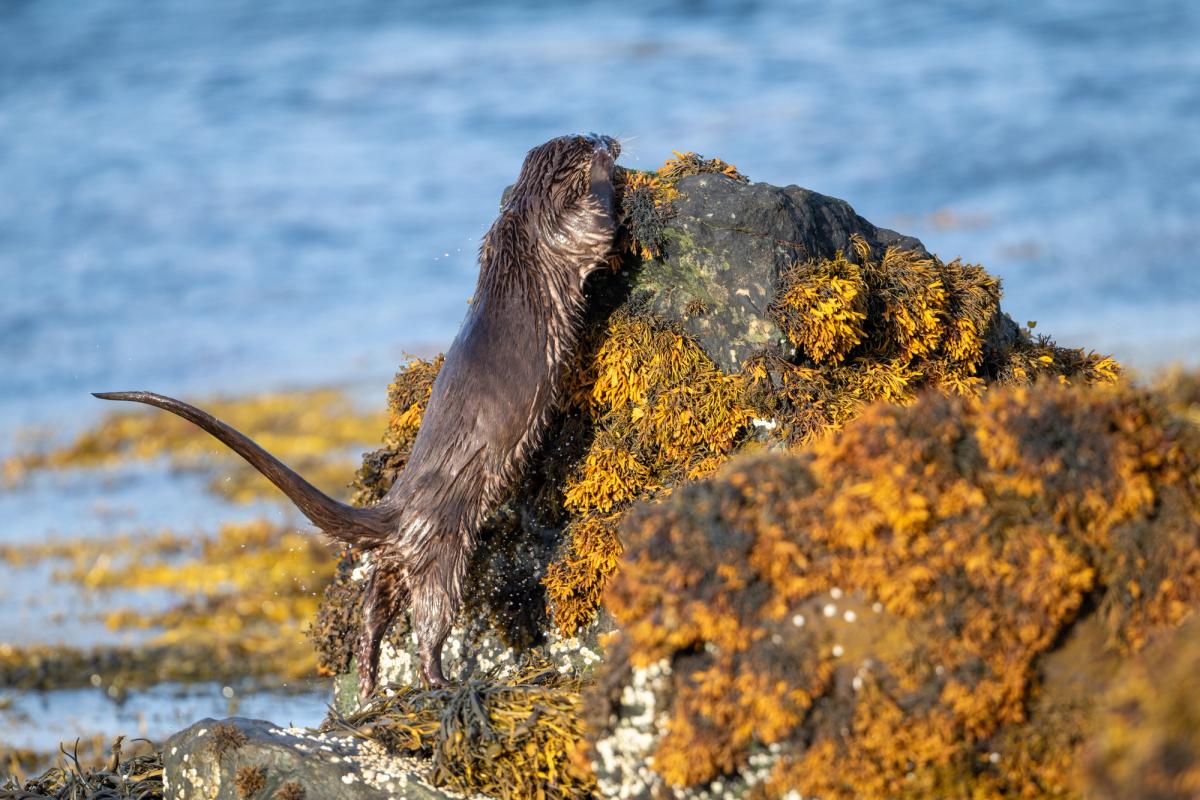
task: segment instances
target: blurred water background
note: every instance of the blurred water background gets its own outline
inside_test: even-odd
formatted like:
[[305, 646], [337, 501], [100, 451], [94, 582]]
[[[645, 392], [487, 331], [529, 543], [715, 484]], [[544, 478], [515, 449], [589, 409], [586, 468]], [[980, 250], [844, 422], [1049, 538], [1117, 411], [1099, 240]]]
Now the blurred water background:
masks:
[[[723, 157], [755, 180], [799, 185], [846, 199], [870, 221], [920, 236], [932, 252], [982, 263], [1005, 280], [1005, 310], [1066, 344], [1109, 352], [1140, 371], [1200, 360], [1200, 272], [1195, 269], [1200, 213], [1200, 8], [1195, 2], [897, 3], [869, 0], [828, 3], [685, 2], [501, 3], [482, 0], [420, 4], [373, 0], [161, 0], [4, 0], [0, 5], [0, 456], [14, 449], [28, 425], [52, 426], [66, 436], [108, 411], [88, 391], [145, 387], [181, 397], [340, 383], [375, 405], [404, 352], [435, 353], [453, 337], [473, 286], [477, 243], [528, 148], [562, 132], [596, 131], [625, 137], [623, 164], [652, 170], [675, 149]], [[93, 536], [130, 524], [203, 526], [240, 515], [190, 482], [147, 474], [103, 486], [85, 475], [42, 479], [0, 496], [0, 542], [35, 540], [56, 531]], [[76, 641], [100, 635], [60, 612], [50, 624], [34, 579], [8, 576], [0, 640]], [[265, 705], [257, 714], [314, 723], [324, 709], [313, 697]], [[99, 726], [113, 721], [71, 695], [62, 697]], [[187, 709], [212, 714], [221, 696]]]

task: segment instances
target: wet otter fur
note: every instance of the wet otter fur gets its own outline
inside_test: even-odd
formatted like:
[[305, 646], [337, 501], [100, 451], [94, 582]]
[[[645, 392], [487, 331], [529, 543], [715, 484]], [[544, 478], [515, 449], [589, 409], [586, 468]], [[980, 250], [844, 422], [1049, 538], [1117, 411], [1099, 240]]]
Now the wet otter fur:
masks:
[[606, 262], [615, 238], [613, 169], [621, 148], [610, 136], [561, 136], [531, 150], [500, 213], [483, 240], [480, 251], [480, 273], [470, 309], [438, 375], [406, 468], [383, 498], [371, 508], [356, 509], [329, 498], [249, 438], [205, 412], [178, 400], [147, 392], [97, 393], [102, 399], [135, 401], [157, 406], [189, 420], [231, 448], [280, 488], [312, 523], [332, 537], [371, 552], [372, 570], [365, 593], [360, 637], [356, 645], [360, 699], [365, 701], [376, 689], [381, 641], [400, 611], [408, 606], [417, 638], [423, 678], [430, 687], [446, 685], [440, 654], [460, 604], [465, 574], [483, 520], [517, 478], [556, 408], [563, 368], [579, 337], [586, 277]]

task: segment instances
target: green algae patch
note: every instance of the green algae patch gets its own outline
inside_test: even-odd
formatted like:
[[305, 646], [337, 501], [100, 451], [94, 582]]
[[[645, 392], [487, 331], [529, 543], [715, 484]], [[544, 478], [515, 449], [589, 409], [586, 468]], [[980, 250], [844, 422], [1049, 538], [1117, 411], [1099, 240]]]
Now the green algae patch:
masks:
[[[105, 414], [100, 421], [65, 445], [36, 447], [6, 459], [0, 467], [0, 474], [11, 486], [31, 473], [43, 470], [110, 467], [133, 461], [166, 458], [173, 468], [219, 473], [211, 482], [212, 491], [235, 501], [280, 497], [277, 489], [235, 455], [214, 443], [213, 438], [181, 418], [160, 410], [130, 407]], [[323, 388], [199, 401], [202, 408], [243, 432], [329, 493], [340, 497], [355, 465], [346, 456], [347, 449], [377, 441], [386, 420], [380, 412], [359, 410], [341, 390]]]

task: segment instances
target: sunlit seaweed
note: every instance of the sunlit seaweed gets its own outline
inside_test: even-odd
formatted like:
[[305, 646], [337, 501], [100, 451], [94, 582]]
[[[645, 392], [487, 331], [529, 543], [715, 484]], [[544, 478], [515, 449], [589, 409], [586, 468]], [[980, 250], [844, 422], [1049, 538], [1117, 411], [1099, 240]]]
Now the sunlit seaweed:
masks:
[[225, 524], [216, 536], [199, 541], [193, 558], [152, 560], [133, 551], [99, 563], [73, 577], [90, 588], [169, 588], [186, 596], [184, 602], [158, 614], [134, 609], [112, 611], [107, 622], [115, 629], [139, 627], [163, 628], [153, 641], [166, 646], [201, 640], [218, 653], [225, 651], [248, 666], [254, 663], [285, 679], [314, 676], [318, 664], [304, 634], [305, 626], [316, 614], [321, 592], [334, 574], [335, 564], [328, 545], [316, 536], [260, 520], [244, 524]]
[[636, 665], [674, 658], [673, 697], [668, 728], [655, 753], [655, 768], [673, 785], [699, 784], [744, 766], [753, 746], [778, 745], [782, 755], [766, 788], [772, 797], [796, 792], [821, 798], [964, 796], [1074, 796], [1069, 767], [1087, 717], [1056, 719], [1060, 744], [1026, 733], [1040, 658], [1087, 614], [1103, 624], [1098, 647], [1118, 654], [1139, 649], [1154, 633], [1178, 624], [1200, 600], [1200, 440], [1152, 393], [1127, 387], [1089, 389], [1044, 383], [959, 399], [926, 394], [909, 408], [874, 405], [836, 436], [819, 439], [800, 455], [773, 454], [738, 460], [716, 478], [677, 490], [666, 504], [641, 507], [621, 525], [626, 554], [605, 598]]
[[800, 359], [794, 364], [764, 357], [751, 366], [756, 378], [770, 383], [767, 392], [785, 398], [795, 413], [782, 415], [788, 437], [802, 443], [846, 423], [872, 402], [909, 403], [922, 390], [930, 387], [949, 395], [976, 395], [990, 379], [1005, 383], [1025, 383], [1044, 375], [1093, 383], [1115, 382], [1120, 368], [1111, 358], [1057, 346], [1051, 339], [1021, 334], [1004, 348], [989, 347], [988, 337], [1000, 314], [1000, 283], [979, 266], [891, 248], [876, 260], [864, 239], [854, 236], [851, 255], [839, 253], [832, 259], [797, 263], [783, 277], [783, 287], [771, 305], [771, 313], [799, 350]]
[[[1112, 359], [1064, 348], [1026, 331], [999, 330], [1000, 283], [979, 267], [898, 250], [874, 253], [856, 238], [849, 253], [821, 261], [799, 262], [785, 273], [771, 312], [798, 350], [794, 358], [756, 357], [734, 374], [721, 372], [689, 336], [629, 303], [591, 331], [568, 375], [562, 438], [580, 447], [548, 448], [538, 472], [560, 478], [552, 489], [527, 481], [497, 515], [500, 530], [515, 523], [516, 510], [560, 503], [552, 525], [563, 530], [562, 550], [545, 572], [544, 587], [561, 633], [576, 634], [594, 620], [613, 576], [635, 564], [658, 571], [659, 591], [684, 596], [688, 590], [668, 557], [631, 551], [619, 530], [631, 505], [663, 498], [691, 480], [710, 475], [735, 454], [753, 447], [820, 447], [836, 431], [872, 409], [873, 403], [912, 404], [928, 388], [954, 399], [933, 399], [948, 406], [986, 402], [986, 386], [1054, 381], [1078, 384], [1113, 382], [1119, 371]], [[668, 630], [658, 652], [679, 659], [694, 691], [678, 693], [671, 726], [659, 749], [655, 768], [678, 784], [701, 782], [740, 767], [752, 747], [781, 744], [819, 718], [823, 734], [844, 724], [857, 733], [864, 785], [891, 785], [902, 749], [919, 757], [925, 786], [960, 786], [964, 768], [998, 786], [1016, 785], [1017, 764], [1053, 784], [1064, 760], [1058, 740], [1043, 736], [1012, 744], [1002, 770], [975, 751], [963, 762], [959, 755], [1016, 730], [1030, 691], [1029, 663], [1050, 645], [1046, 630], [1064, 630], [1094, 587], [1082, 579], [1088, 561], [1070, 549], [1038, 551], [1036, 538], [1001, 545], [991, 540], [961, 544], [1009, 565], [1037, 551], [1038, 567], [1054, 578], [1064, 569], [1069, 587], [1021, 610], [1044, 627], [1021, 625], [1010, 661], [992, 661], [982, 623], [957, 650], [942, 637], [944, 652], [912, 654], [903, 649], [922, 634], [903, 625], [937, 628], [926, 589], [956, 554], [947, 552], [921, 569], [928, 551], [900, 552], [910, 563], [879, 564], [880, 639], [886, 678], [863, 675], [857, 694], [877, 698], [856, 721], [853, 706], [833, 704], [846, 684], [841, 659], [811, 626], [808, 637], [781, 636], [787, 652], [765, 651], [736, 672], [723, 671], [727, 658], [739, 659], [748, 623], [719, 599], [672, 611], [669, 625], [654, 620], [662, 603], [629, 598], [620, 619], [627, 638]], [[658, 256], [677, 178], [705, 170], [738, 179], [724, 163], [682, 155], [657, 174], [626, 172], [623, 178], [624, 242], [643, 261]], [[403, 467], [438, 365], [416, 361], [402, 370], [390, 392], [391, 424], [384, 448], [368, 457], [358, 477], [356, 502], [375, 502]], [[382, 728], [359, 716], [347, 724], [394, 747], [427, 754], [460, 746], [438, 711], [451, 701], [446, 694], [398, 688], [401, 699]], [[315, 629], [325, 668], [341, 673], [348, 669], [361, 581], [340, 580], [331, 586]], [[776, 526], [749, 566], [700, 546], [688, 558], [716, 565], [731, 603], [739, 597], [738, 577], [758, 569], [784, 582], [803, 547], [791, 540], [805, 533]], [[910, 506], [903, 492], [891, 497], [895, 525], [910, 525], [913, 539], [930, 535], [921, 515], [981, 513], [969, 492], [933, 510]], [[910, 695], [938, 682], [919, 665], [924, 656], [941, 659], [953, 678], [937, 713], [910, 716]], [[800, 501], [823, 490], [807, 461], [763, 488]], [[470, 768], [474, 783], [498, 794], [531, 787], [481, 761]], [[766, 649], [780, 604], [772, 600], [767, 618], [747, 639]], [[564, 741], [536, 715], [526, 731], [561, 749]], [[982, 571], [978, 577], [988, 591], [1004, 593], [1015, 579]], [[832, 735], [809, 751], [841, 759], [847, 745]], [[978, 671], [1018, 665], [995, 684], [978, 679]], [[529, 685], [491, 686], [524, 704]], [[791, 757], [777, 769], [773, 788], [788, 785]], [[818, 590], [814, 577], [805, 596], [802, 580], [788, 590], [810, 598]], [[978, 588], [956, 575], [946, 592]], [[829, 760], [813, 780], [833, 780]], [[348, 556], [341, 573], [347, 577], [356, 560]], [[753, 515], [757, 496], [744, 509]]]
[[430, 780], [434, 785], [511, 800], [530, 798], [579, 798], [591, 796], [595, 783], [583, 752], [579, 680], [551, 670], [530, 668], [507, 681], [497, 682], [484, 676], [472, 677], [453, 689], [422, 690], [412, 687], [393, 687], [394, 693], [378, 698], [357, 714], [325, 723], [324, 730], [348, 730], [379, 741], [392, 753], [420, 754], [431, 758]]
[[[215, 444], [211, 437], [186, 421], [157, 409], [131, 408], [111, 412], [64, 447], [36, 447], [7, 459], [0, 468], [0, 472], [10, 484], [38, 470], [80, 467], [106, 467], [131, 461], [166, 457], [175, 468], [218, 472], [211, 484], [212, 490], [236, 501], [281, 497], [268, 481], [226, 449]], [[332, 389], [316, 389], [202, 401], [202, 408], [238, 428], [332, 495], [344, 495], [345, 482], [354, 469], [346, 449], [376, 441], [385, 421], [379, 412], [358, 410], [344, 392]]]
[[701, 174], [720, 174], [742, 183], [748, 183], [749, 179], [737, 170], [735, 166], [727, 163], [719, 158], [707, 159], [692, 151], [685, 152], [673, 151], [673, 158], [668, 159], [658, 171], [659, 176], [666, 180], [673, 182], [687, 176]]
[[626, 508], [632, 501], [679, 482], [709, 474], [733, 452], [740, 434], [754, 417], [754, 410], [745, 399], [745, 377], [721, 373], [699, 347], [685, 335], [656, 325], [648, 319], [619, 313], [610, 320], [598, 347], [588, 355], [583, 370], [577, 378], [570, 402], [590, 419], [595, 431], [593, 443], [565, 484], [564, 504], [575, 517], [568, 526], [563, 556], [550, 566], [544, 584], [552, 604], [555, 623], [564, 634], [573, 635], [596, 615], [606, 580], [616, 568], [621, 552], [614, 511]]
[[624, 180], [620, 186], [621, 196], [620, 214], [621, 236], [626, 250], [648, 260], [661, 256], [665, 242], [666, 222], [671, 214], [671, 204], [678, 196], [678, 192], [652, 173], [629, 170], [624, 170], [621, 174]]
[[[798, 264], [787, 274], [771, 310], [802, 351], [796, 363], [765, 356], [749, 360], [739, 374], [723, 374], [688, 336], [647, 317], [618, 310], [571, 379], [571, 404], [591, 420], [595, 438], [565, 484], [564, 504], [571, 514], [563, 557], [549, 567], [545, 583], [559, 629], [569, 636], [593, 618], [621, 547], [611, 518], [605, 536], [598, 535], [596, 515], [612, 516], [633, 502], [710, 473], [741, 447], [760, 438], [791, 444], [807, 443], [849, 422], [875, 401], [905, 404], [929, 387], [951, 396], [978, 394], [989, 381], [1023, 384], [1043, 376], [1094, 383], [1114, 382], [1120, 368], [1109, 358], [1058, 347], [1050, 340], [1021, 335], [1010, 348], [988, 353], [985, 339], [999, 310], [999, 282], [978, 267], [891, 249], [874, 261], [864, 240], [853, 239], [857, 264], [841, 254], [830, 260]], [[748, 435], [754, 419], [764, 419], [760, 436]]]
[[160, 644], [104, 645], [84, 648], [60, 644], [0, 645], [0, 683], [10, 688], [30, 690], [49, 690], [90, 686], [102, 687], [113, 700], [121, 700], [129, 690], [148, 687], [164, 682], [192, 683], [210, 681], [268, 684], [273, 686], [279, 683], [279, 676], [273, 672], [274, 665], [260, 661], [236, 645], [213, 646], [204, 640], [183, 643]]
[[113, 630], [162, 629], [144, 645], [100, 647], [84, 650], [68, 646], [0, 646], [0, 670], [8, 685], [42, 688], [87, 685], [99, 679], [114, 692], [167, 680], [197, 681], [256, 676], [287, 680], [315, 676], [318, 662], [305, 638], [304, 628], [316, 614], [320, 595], [336, 570], [329, 547], [317, 536], [261, 520], [224, 526], [214, 537], [184, 536], [171, 532], [145, 537], [122, 536], [116, 540], [69, 540], [48, 545], [8, 546], [3, 554], [12, 564], [50, 557], [67, 559], [54, 578], [97, 592], [124, 589], [166, 588], [183, 596], [179, 602], [162, 611], [149, 612], [139, 608], [118, 608], [107, 613], [106, 622]]

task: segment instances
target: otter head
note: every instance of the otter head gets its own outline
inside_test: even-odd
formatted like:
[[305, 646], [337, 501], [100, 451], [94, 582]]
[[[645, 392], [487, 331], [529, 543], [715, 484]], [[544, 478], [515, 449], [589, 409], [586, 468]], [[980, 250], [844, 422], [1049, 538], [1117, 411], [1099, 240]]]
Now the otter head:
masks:
[[613, 173], [620, 150], [619, 143], [611, 137], [591, 134], [558, 137], [532, 149], [527, 155], [521, 171], [495, 224], [484, 239], [482, 254], [485, 259], [504, 245], [514, 246], [525, 252], [535, 251], [547, 262], [543, 267], [555, 267], [576, 272], [582, 280], [603, 263], [611, 249], [617, 226], [614, 205]]

